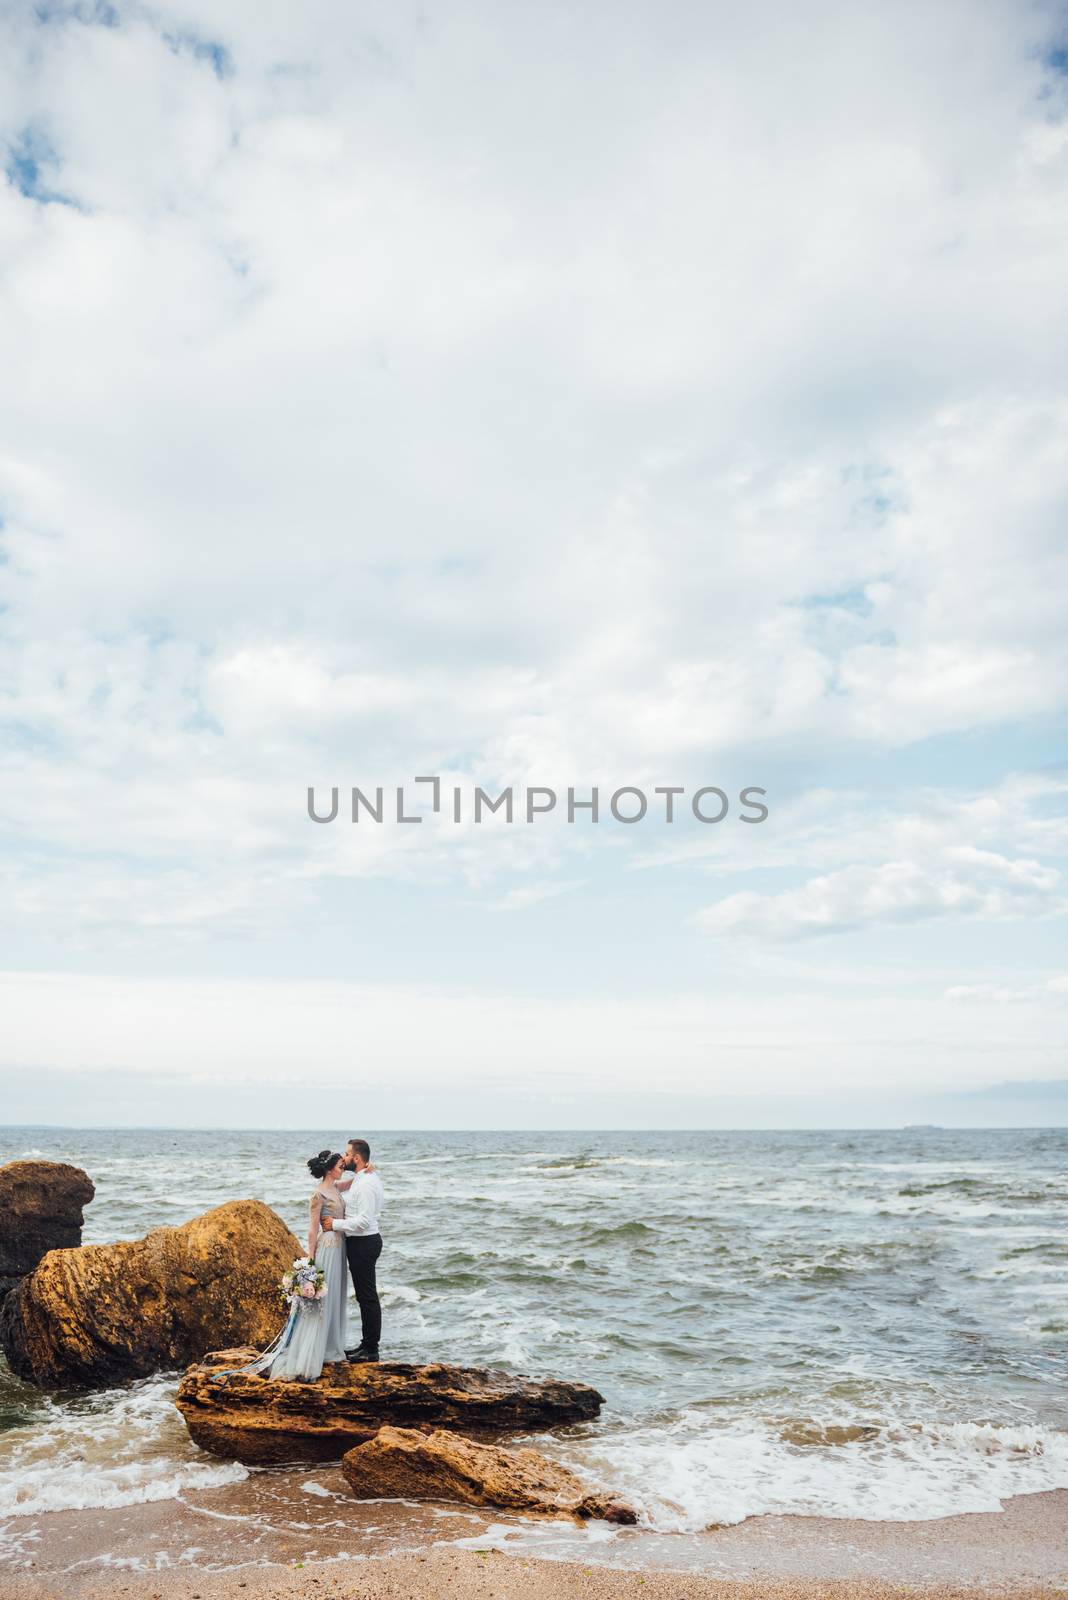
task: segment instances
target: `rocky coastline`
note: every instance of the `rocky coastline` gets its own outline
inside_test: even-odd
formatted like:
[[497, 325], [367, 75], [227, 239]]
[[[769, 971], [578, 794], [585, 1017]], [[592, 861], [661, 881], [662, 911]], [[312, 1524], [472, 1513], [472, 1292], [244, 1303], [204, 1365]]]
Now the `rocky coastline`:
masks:
[[175, 1402], [195, 1445], [212, 1454], [251, 1466], [338, 1461], [355, 1499], [404, 1498], [501, 1507], [529, 1514], [634, 1523], [634, 1512], [533, 1449], [493, 1444], [504, 1436], [542, 1433], [597, 1418], [604, 1400], [594, 1388], [578, 1382], [517, 1376], [500, 1370], [435, 1364], [379, 1363], [330, 1365], [315, 1383], [274, 1380], [240, 1370], [276, 1337], [285, 1318], [277, 1285], [302, 1248], [278, 1215], [252, 1198], [220, 1206], [178, 1227], [157, 1227], [140, 1240], [82, 1246], [82, 1208], [93, 1198], [93, 1183], [81, 1170], [45, 1162], [17, 1162], [1, 1169], [0, 1260], [11, 1286], [0, 1307], [0, 1345], [13, 1372], [41, 1388], [99, 1388], [185, 1367]]

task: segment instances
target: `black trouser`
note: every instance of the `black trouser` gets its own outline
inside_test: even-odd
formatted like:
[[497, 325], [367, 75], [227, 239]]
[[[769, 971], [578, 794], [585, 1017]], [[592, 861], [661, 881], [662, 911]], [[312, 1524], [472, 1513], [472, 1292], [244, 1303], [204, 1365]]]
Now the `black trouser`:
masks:
[[361, 1344], [366, 1348], [377, 1349], [380, 1343], [381, 1329], [381, 1308], [376, 1285], [376, 1264], [382, 1249], [382, 1238], [380, 1234], [366, 1236], [348, 1235], [346, 1239], [347, 1260], [355, 1294], [360, 1309], [362, 1330]]

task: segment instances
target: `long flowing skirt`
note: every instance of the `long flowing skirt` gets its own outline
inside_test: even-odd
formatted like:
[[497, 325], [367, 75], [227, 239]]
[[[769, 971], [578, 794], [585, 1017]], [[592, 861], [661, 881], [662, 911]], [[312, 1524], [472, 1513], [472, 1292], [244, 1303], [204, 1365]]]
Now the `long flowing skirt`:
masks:
[[346, 1294], [347, 1281], [344, 1236], [325, 1230], [318, 1240], [315, 1262], [323, 1270], [327, 1293], [322, 1301], [306, 1305], [298, 1303], [283, 1335], [280, 1348], [270, 1365], [268, 1377], [313, 1380], [319, 1378], [324, 1364], [345, 1360]]

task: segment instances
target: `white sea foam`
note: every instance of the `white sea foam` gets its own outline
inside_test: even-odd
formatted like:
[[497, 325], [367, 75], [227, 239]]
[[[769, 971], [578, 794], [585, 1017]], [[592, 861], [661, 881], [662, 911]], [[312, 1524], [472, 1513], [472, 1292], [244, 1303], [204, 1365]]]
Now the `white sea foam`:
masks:
[[249, 1475], [245, 1467], [208, 1458], [194, 1447], [173, 1404], [174, 1379], [150, 1379], [126, 1389], [108, 1391], [70, 1403], [46, 1402], [34, 1421], [0, 1434], [0, 1517], [22, 1517], [49, 1511], [117, 1507], [135, 1503], [171, 1499], [187, 1489], [210, 1487], [240, 1481]]
[[414, 1305], [420, 1302], [423, 1297], [419, 1290], [402, 1284], [392, 1284], [381, 1287], [380, 1296], [383, 1305], [388, 1307], [398, 1304]]
[[879, 1427], [874, 1438], [821, 1446], [790, 1444], [769, 1426], [741, 1423], [711, 1429], [702, 1415], [689, 1412], [670, 1428], [644, 1433], [640, 1430], [557, 1452], [572, 1465], [606, 1483], [640, 1510], [644, 1524], [661, 1531], [692, 1532], [762, 1514], [806, 1514], [869, 1520], [925, 1520], [966, 1512], [998, 1512], [1005, 1497], [1068, 1486], [1068, 1435], [1037, 1427], [958, 1423], [927, 1427], [905, 1424]]
[[169, 1462], [159, 1460], [125, 1463], [119, 1466], [90, 1469], [69, 1461], [62, 1464], [55, 1462], [13, 1476], [0, 1472], [0, 1517], [33, 1515], [56, 1510], [104, 1509], [176, 1498], [183, 1491], [213, 1487], [243, 1480], [249, 1473], [236, 1463], [208, 1462]]
[[515, 1170], [518, 1174], [547, 1178], [594, 1175], [620, 1168], [653, 1169], [670, 1169], [694, 1165], [690, 1162], [668, 1158], [650, 1158], [615, 1156], [579, 1155], [572, 1160], [554, 1159], [534, 1165], [519, 1166]]

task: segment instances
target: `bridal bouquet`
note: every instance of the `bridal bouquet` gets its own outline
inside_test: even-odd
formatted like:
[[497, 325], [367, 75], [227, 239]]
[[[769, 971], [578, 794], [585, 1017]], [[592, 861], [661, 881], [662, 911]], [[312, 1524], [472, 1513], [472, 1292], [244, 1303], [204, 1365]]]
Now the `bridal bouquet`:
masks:
[[292, 1267], [283, 1274], [280, 1286], [280, 1294], [284, 1303], [291, 1307], [299, 1306], [301, 1310], [319, 1310], [319, 1304], [325, 1297], [327, 1293], [324, 1272], [308, 1257], [301, 1257], [294, 1262]]

